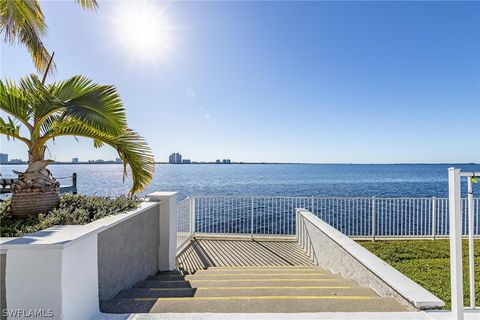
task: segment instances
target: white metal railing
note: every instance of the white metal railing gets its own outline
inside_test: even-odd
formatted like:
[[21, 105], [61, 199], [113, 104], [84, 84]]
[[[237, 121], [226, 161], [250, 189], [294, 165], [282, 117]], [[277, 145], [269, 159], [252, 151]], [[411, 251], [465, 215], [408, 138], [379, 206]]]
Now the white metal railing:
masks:
[[188, 243], [192, 239], [194, 232], [194, 217], [193, 219], [194, 208], [192, 207], [193, 201], [193, 197], [189, 197], [181, 201], [177, 202], [176, 207], [177, 229], [177, 251], [182, 249], [186, 243]]
[[[469, 281], [470, 309], [476, 309], [475, 301], [476, 291], [475, 284], [474, 243], [473, 238], [480, 236], [480, 198], [474, 198], [472, 190], [472, 177], [480, 176], [480, 173], [460, 173], [460, 170], [451, 168], [449, 172], [449, 198], [387, 198], [365, 197], [326, 197], [230, 196], [191, 196], [177, 203], [177, 249], [182, 247], [197, 233], [220, 234], [265, 235], [294, 236], [296, 231], [296, 208], [305, 208], [346, 235], [355, 238], [428, 238], [450, 237], [452, 312], [456, 319], [463, 319], [463, 281], [461, 243], [462, 237], [468, 236], [469, 244]], [[463, 175], [468, 177], [468, 198], [460, 198], [460, 179]]]
[[[387, 198], [365, 197], [278, 197], [256, 196], [196, 196], [190, 198], [195, 207], [195, 232], [204, 233], [228, 234], [275, 235], [295, 235], [295, 209], [304, 208], [313, 213], [346, 235], [356, 238], [445, 238], [449, 236], [448, 198]], [[480, 198], [475, 198], [474, 203], [474, 216], [473, 231], [476, 236], [480, 236]], [[462, 218], [462, 235], [468, 235], [468, 224], [467, 199], [462, 199], [463, 203]]]
[[[467, 309], [476, 309], [476, 297], [475, 274], [474, 237], [478, 232], [478, 214], [478, 199], [474, 199], [473, 194], [473, 188], [474, 178], [480, 176], [480, 172], [463, 172], [459, 169], [453, 168], [448, 168], [449, 202], [449, 225], [451, 231], [449, 235], [450, 239], [450, 269], [451, 291], [452, 318], [459, 320], [464, 320], [464, 292], [463, 269], [462, 236], [465, 235], [465, 226], [468, 226], [468, 267], [469, 275], [468, 279], [469, 287], [468, 293], [470, 302]], [[461, 198], [461, 177], [467, 177], [467, 200]], [[465, 221], [465, 212], [468, 216], [468, 222]]]

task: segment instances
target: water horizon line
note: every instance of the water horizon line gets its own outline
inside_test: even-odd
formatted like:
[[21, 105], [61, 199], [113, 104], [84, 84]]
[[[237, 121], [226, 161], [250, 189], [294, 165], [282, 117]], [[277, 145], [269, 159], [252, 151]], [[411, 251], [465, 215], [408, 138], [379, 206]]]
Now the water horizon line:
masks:
[[[392, 163], [384, 162], [367, 162], [363, 163], [347, 162], [249, 162], [243, 161], [227, 163], [217, 163], [213, 161], [198, 161], [200, 162], [182, 163], [154, 162], [154, 164], [179, 165], [260, 165], [330, 165], [480, 165], [480, 163], [470, 162], [390, 162]], [[100, 162], [79, 162], [55, 161], [49, 164], [52, 165], [95, 165], [114, 164], [123, 165], [123, 163], [114, 161], [105, 160]], [[0, 165], [24, 165], [29, 164], [25, 161], [18, 163], [0, 163]]]

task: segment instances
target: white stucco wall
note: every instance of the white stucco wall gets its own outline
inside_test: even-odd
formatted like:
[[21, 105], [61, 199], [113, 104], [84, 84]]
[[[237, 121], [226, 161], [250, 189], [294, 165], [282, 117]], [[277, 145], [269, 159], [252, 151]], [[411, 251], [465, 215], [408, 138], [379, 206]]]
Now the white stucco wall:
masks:
[[[159, 203], [151, 202], [145, 202], [136, 210], [100, 219], [86, 225], [72, 226], [56, 226], [22, 237], [2, 241], [0, 248], [1, 252], [7, 255], [5, 272], [6, 306], [9, 312], [21, 311], [8, 319], [57, 319], [80, 320], [89, 319], [99, 314], [99, 303], [98, 234], [141, 214], [153, 210], [159, 213]], [[31, 310], [42, 311], [45, 317], [32, 317]]]
[[[14, 312], [24, 310], [27, 315], [31, 310], [42, 309], [46, 312], [53, 311], [54, 318], [60, 318], [62, 307], [62, 285], [60, 276], [62, 273], [62, 250], [56, 249], [49, 249], [37, 250], [9, 250], [6, 266], [7, 275], [6, 277], [7, 309]], [[32, 319], [32, 317], [8, 317], [8, 319]]]
[[[8, 257], [6, 267], [6, 291], [7, 309], [11, 312], [21, 312], [16, 315], [12, 313], [8, 319], [30, 319], [35, 318], [70, 319], [87, 319], [99, 312], [98, 293], [97, 244], [97, 236], [94, 234], [69, 246], [56, 248], [14, 249], [8, 250]], [[45, 315], [45, 317], [31, 317], [31, 311]]]
[[177, 227], [176, 204], [176, 198], [177, 192], [154, 192], [147, 195], [149, 201], [156, 202], [160, 202], [160, 213], [159, 226], [160, 234], [159, 257], [159, 270], [173, 270], [175, 267], [175, 262], [177, 250], [176, 243], [177, 245]]
[[63, 319], [88, 319], [91, 315], [99, 312], [98, 292], [99, 288], [98, 282], [97, 243], [97, 233], [83, 240], [67, 247], [63, 250], [61, 283], [62, 289], [62, 315]]
[[300, 244], [314, 260], [319, 265], [341, 275], [346, 278], [351, 279], [363, 285], [370, 287], [381, 296], [391, 296], [404, 305], [412, 306], [418, 309], [431, 309], [440, 308], [446, 305], [440, 299], [372, 253], [318, 217], [304, 209], [297, 209], [297, 237]]

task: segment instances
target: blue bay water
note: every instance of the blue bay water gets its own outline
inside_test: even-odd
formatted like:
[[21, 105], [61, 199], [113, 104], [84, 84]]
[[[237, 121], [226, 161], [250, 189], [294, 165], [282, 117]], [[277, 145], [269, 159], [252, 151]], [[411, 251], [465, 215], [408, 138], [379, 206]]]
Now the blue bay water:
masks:
[[[180, 199], [189, 195], [266, 195], [289, 196], [343, 196], [347, 197], [362, 196], [393, 197], [446, 197], [448, 193], [448, 181], [447, 168], [455, 165], [465, 171], [480, 171], [480, 165], [424, 164], [397, 164], [393, 165], [383, 164], [242, 164], [220, 165], [213, 164], [195, 165], [181, 165], [157, 164], [153, 181], [142, 194], [155, 191], [178, 191]], [[122, 174], [122, 164], [92, 164], [62, 165], [50, 165], [50, 169], [56, 177], [70, 176], [75, 171], [78, 175], [78, 185], [79, 193], [113, 196], [128, 192], [131, 185], [129, 176], [123, 183]], [[3, 177], [14, 177], [12, 170], [24, 170], [26, 165], [2, 165], [0, 171]], [[69, 179], [61, 179], [61, 184], [69, 184]], [[465, 184], [462, 189], [465, 194], [466, 189]]]

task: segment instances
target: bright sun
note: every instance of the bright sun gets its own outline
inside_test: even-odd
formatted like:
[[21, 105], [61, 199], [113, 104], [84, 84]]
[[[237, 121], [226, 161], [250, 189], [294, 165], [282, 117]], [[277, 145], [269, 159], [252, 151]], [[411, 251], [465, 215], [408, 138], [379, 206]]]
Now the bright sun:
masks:
[[167, 54], [172, 51], [172, 38], [173, 28], [169, 21], [166, 7], [161, 7], [154, 2], [137, 2], [118, 6], [113, 20], [115, 33], [115, 42], [133, 59], [138, 62], [140, 60], [145, 61], [156, 62]]

